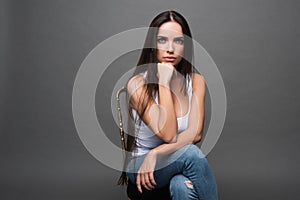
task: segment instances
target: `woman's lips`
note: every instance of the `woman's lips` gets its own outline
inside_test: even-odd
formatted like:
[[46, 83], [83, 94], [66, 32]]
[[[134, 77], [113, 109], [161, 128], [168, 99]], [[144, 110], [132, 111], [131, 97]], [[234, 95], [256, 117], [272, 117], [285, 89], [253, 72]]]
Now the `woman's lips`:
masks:
[[176, 59], [176, 57], [164, 57], [164, 60], [167, 62], [174, 62]]

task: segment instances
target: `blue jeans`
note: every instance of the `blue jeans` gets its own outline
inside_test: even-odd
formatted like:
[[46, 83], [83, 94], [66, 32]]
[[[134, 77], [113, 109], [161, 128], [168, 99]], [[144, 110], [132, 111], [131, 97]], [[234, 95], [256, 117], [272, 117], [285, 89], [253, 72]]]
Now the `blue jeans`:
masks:
[[[197, 199], [204, 200], [217, 200], [217, 187], [214, 175], [213, 174], [205, 157], [205, 156], [197, 146], [192, 144], [185, 146], [173, 153], [165, 156], [158, 157], [154, 173], [154, 178], [156, 182], [156, 187], [159, 188], [163, 187], [169, 184], [170, 194], [173, 200]], [[136, 183], [136, 173], [139, 169], [146, 155], [144, 155], [130, 160], [126, 168], [128, 177], [132, 183]]]

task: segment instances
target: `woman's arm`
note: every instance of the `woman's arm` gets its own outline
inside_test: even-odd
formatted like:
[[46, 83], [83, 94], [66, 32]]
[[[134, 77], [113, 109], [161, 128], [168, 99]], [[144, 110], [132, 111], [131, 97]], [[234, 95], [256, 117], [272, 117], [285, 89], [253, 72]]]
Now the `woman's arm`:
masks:
[[152, 189], [155, 184], [155, 181], [153, 175], [156, 159], [158, 155], [163, 155], [171, 153], [175, 151], [188, 144], [196, 143], [200, 141], [203, 128], [204, 112], [205, 85], [205, 80], [201, 75], [197, 74], [193, 74], [192, 78], [193, 88], [193, 93], [190, 113], [189, 116], [188, 128], [184, 131], [178, 135], [177, 142], [168, 144], [163, 144], [149, 151], [142, 164], [138, 172], [136, 182], [138, 190], [142, 193], [141, 184], [147, 189]]
[[151, 151], [156, 153], [158, 155], [162, 155], [171, 153], [175, 151], [188, 144], [196, 143], [200, 141], [203, 128], [204, 114], [204, 109], [205, 87], [205, 82], [204, 77], [198, 74], [193, 74], [192, 78], [193, 88], [193, 94], [192, 98], [190, 114], [189, 115], [188, 128], [184, 131], [178, 135], [176, 143], [168, 144], [163, 144], [151, 150]]
[[146, 88], [145, 81], [144, 77], [140, 75], [135, 76], [129, 80], [127, 86], [128, 92], [130, 96], [130, 104], [137, 112], [140, 117], [144, 107], [146, 108], [144, 114], [141, 119], [142, 119], [144, 123], [148, 125], [153, 132], [162, 140], [167, 143], [176, 142], [177, 132], [177, 120], [171, 93], [169, 85], [174, 69], [173, 65], [162, 63], [158, 63], [158, 83], [159, 91], [158, 98], [159, 104], [157, 104], [151, 96], [150, 102], [145, 101], [148, 97], [146, 92]]

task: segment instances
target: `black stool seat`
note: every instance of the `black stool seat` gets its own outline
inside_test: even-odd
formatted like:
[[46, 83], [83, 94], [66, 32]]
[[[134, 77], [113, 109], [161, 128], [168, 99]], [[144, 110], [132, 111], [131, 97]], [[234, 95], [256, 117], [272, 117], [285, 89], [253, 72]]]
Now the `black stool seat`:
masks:
[[171, 199], [168, 186], [164, 187], [165, 188], [155, 189], [150, 191], [146, 189], [143, 189], [143, 193], [141, 195], [137, 189], [136, 185], [132, 183], [129, 180], [127, 188], [127, 193], [128, 197], [132, 200], [171, 200]]

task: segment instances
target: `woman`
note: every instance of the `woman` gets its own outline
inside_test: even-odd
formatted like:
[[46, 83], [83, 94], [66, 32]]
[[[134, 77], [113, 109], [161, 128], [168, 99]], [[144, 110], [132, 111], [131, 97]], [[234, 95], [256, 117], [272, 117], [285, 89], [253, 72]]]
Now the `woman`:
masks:
[[135, 122], [135, 137], [128, 137], [127, 145], [133, 156], [128, 159], [126, 170], [129, 181], [135, 183], [140, 193], [144, 190], [150, 190], [163, 187], [169, 184], [171, 199], [210, 199], [217, 199], [217, 189], [215, 179], [206, 160], [205, 156], [195, 144], [200, 141], [203, 127], [204, 113], [205, 80], [201, 75], [192, 71], [193, 48], [189, 26], [183, 16], [174, 11], [166, 11], [155, 17], [151, 23], [139, 61], [135, 71], [127, 84], [127, 88], [129, 96], [129, 112], [131, 117]]

